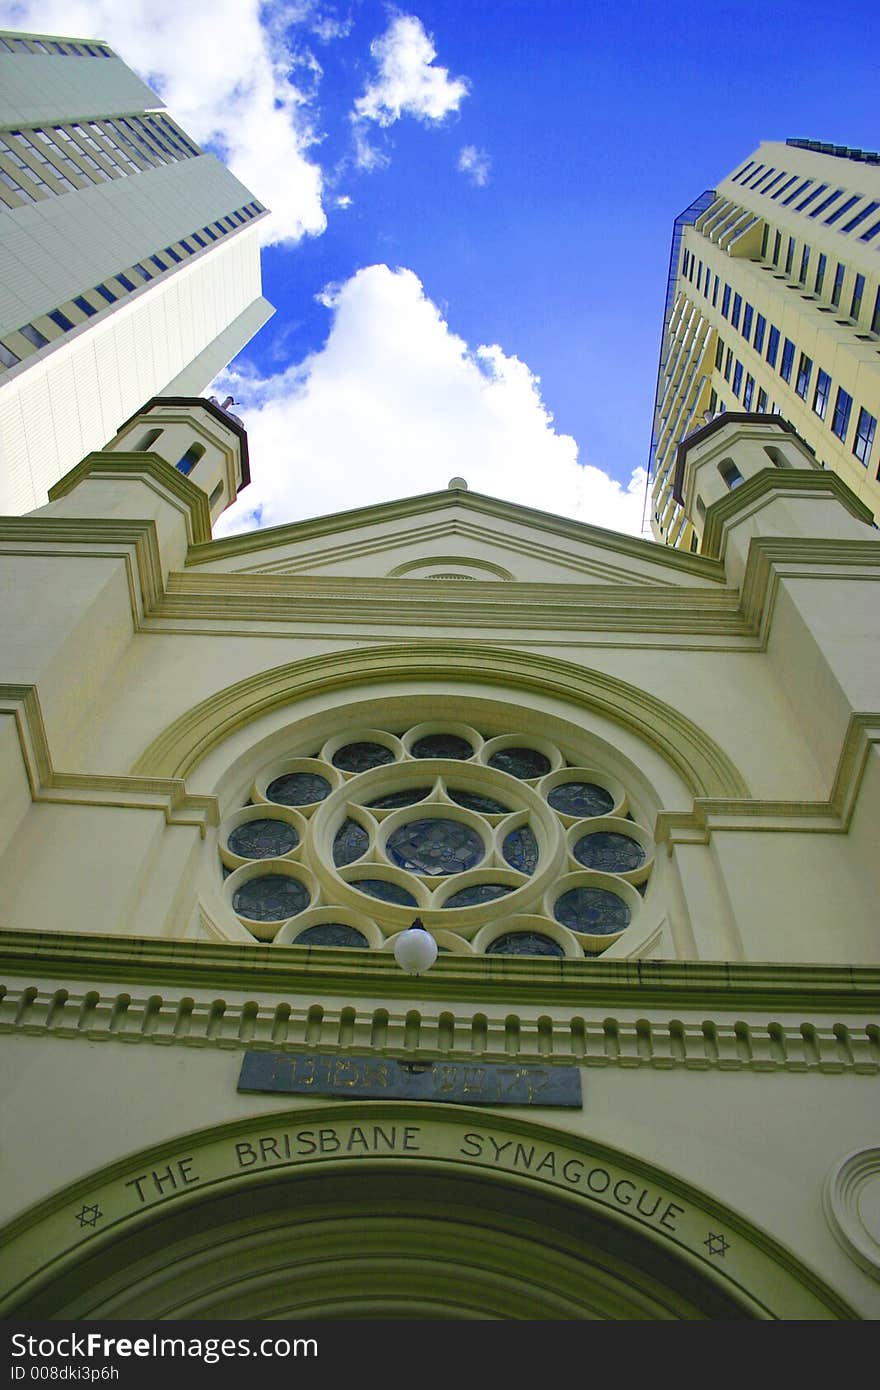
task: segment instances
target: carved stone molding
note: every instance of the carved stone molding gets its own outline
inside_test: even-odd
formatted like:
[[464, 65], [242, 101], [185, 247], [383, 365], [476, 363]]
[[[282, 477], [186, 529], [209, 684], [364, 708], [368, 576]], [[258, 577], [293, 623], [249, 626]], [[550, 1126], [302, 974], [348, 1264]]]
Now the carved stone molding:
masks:
[[823, 1205], [827, 1221], [836, 1239], [851, 1258], [875, 1279], [880, 1279], [880, 1148], [875, 1147], [854, 1152], [839, 1161], [828, 1174], [823, 1191]]
[[585, 1012], [555, 1019], [544, 1013], [458, 1009], [429, 1010], [357, 1007], [332, 1000], [290, 1003], [162, 993], [135, 996], [126, 992], [30, 987], [0, 990], [0, 1033], [77, 1039], [232, 1049], [302, 1050], [319, 1047], [380, 1055], [470, 1061], [523, 1061], [576, 1066], [730, 1071], [880, 1074], [880, 1037], [876, 1028], [828, 1022], [748, 1023], [734, 1019], [623, 1019]]

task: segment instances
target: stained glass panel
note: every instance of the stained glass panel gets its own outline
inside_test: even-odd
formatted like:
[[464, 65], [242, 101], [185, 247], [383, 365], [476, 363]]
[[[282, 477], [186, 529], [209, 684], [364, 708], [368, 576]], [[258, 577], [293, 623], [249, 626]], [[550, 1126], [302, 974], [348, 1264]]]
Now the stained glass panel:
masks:
[[550, 760], [538, 750], [526, 747], [510, 747], [499, 750], [492, 754], [488, 761], [488, 765], [523, 780], [536, 778], [545, 775], [551, 768]]
[[584, 818], [606, 815], [613, 809], [614, 799], [604, 788], [589, 782], [572, 781], [563, 783], [553, 788], [548, 795], [548, 802], [553, 809], [573, 817]]
[[472, 868], [484, 858], [485, 848], [478, 834], [470, 827], [458, 821], [439, 817], [413, 821], [397, 828], [388, 838], [386, 852], [394, 864], [410, 872], [434, 875], [452, 874]]
[[573, 930], [597, 934], [611, 934], [622, 930], [629, 925], [631, 914], [628, 905], [617, 895], [605, 889], [594, 887], [578, 887], [563, 894], [555, 903], [554, 912], [556, 919]]
[[517, 955], [531, 955], [563, 957], [565, 953], [562, 947], [554, 939], [535, 932], [511, 932], [494, 939], [486, 948], [486, 954]]
[[281, 856], [294, 849], [300, 840], [294, 827], [283, 821], [271, 818], [247, 821], [236, 827], [228, 836], [227, 845], [231, 852], [243, 858], [255, 859]]
[[449, 796], [457, 804], [481, 814], [506, 814], [511, 808], [492, 798], [467, 791], [455, 789], [449, 789]]
[[297, 772], [283, 775], [273, 780], [267, 788], [267, 798], [280, 804], [295, 806], [311, 804], [321, 801], [327, 797], [331, 789], [329, 781], [318, 774], [307, 772]]
[[505, 838], [502, 847], [504, 857], [508, 864], [524, 873], [531, 875], [537, 866], [539, 855], [537, 840], [531, 829], [527, 826], [523, 826], [509, 833]]
[[334, 839], [333, 850], [333, 861], [337, 868], [356, 861], [365, 853], [369, 845], [369, 835], [357, 822], [351, 819], [347, 819], [340, 828]]
[[366, 878], [353, 881], [352, 886], [373, 897], [391, 903], [409, 906], [417, 906], [417, 901], [413, 895], [395, 882], [383, 879], [370, 879]]
[[395, 757], [391, 749], [375, 742], [360, 741], [348, 744], [338, 750], [332, 757], [333, 765], [341, 770], [358, 773], [393, 762]]
[[450, 733], [438, 733], [422, 737], [413, 744], [411, 750], [412, 756], [416, 758], [440, 758], [460, 760], [467, 760], [473, 755], [474, 749], [463, 737]]
[[250, 879], [234, 892], [233, 907], [236, 913], [255, 921], [281, 921], [293, 916], [304, 910], [309, 904], [309, 895], [304, 885], [296, 879], [282, 874], [270, 874]]
[[495, 900], [511, 892], [512, 888], [508, 885], [480, 883], [471, 885], [458, 891], [452, 895], [442, 904], [443, 908], [462, 908], [480, 904]]
[[298, 935], [294, 944], [310, 946], [324, 946], [358, 948], [368, 948], [369, 943], [363, 934], [350, 926], [334, 923], [323, 923], [306, 928]]
[[430, 792], [430, 787], [415, 788], [407, 789], [387, 794], [366, 804], [369, 808], [384, 809], [395, 809], [405, 807], [416, 803], [424, 799]]
[[574, 857], [586, 867], [610, 873], [629, 872], [638, 868], [645, 862], [646, 855], [642, 846], [629, 836], [617, 832], [599, 831], [580, 838], [573, 847]]

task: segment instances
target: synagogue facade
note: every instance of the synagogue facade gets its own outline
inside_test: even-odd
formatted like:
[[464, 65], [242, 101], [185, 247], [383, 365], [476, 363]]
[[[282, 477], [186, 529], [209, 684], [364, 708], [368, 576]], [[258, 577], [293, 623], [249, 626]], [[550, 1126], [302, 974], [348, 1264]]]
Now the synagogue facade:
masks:
[[[44, 508], [0, 522], [4, 592], [0, 676], [3, 1112], [0, 1308], [16, 1318], [690, 1318], [871, 1319], [880, 1315], [878, 818], [880, 794], [877, 582], [880, 546], [868, 511], [777, 416], [721, 415], [680, 446], [675, 486], [701, 545], [691, 554], [471, 493], [459, 478], [440, 492], [214, 541], [210, 527], [250, 478], [242, 424], [211, 401], [158, 397], [55, 485]], [[405, 973], [393, 947], [418, 918], [440, 949], [424, 974]]]

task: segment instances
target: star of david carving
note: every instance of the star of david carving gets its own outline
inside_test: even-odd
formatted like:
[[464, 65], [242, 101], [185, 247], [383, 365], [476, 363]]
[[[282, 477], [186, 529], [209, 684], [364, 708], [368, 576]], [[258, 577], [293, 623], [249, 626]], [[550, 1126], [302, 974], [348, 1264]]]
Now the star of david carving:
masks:
[[81, 1227], [89, 1226], [94, 1227], [103, 1215], [97, 1204], [89, 1205], [84, 1204], [81, 1210], [77, 1215], [77, 1218]]
[[703, 1243], [706, 1247], [710, 1256], [719, 1256], [724, 1257], [726, 1251], [730, 1248], [730, 1244], [722, 1234], [709, 1232], [707, 1238]]

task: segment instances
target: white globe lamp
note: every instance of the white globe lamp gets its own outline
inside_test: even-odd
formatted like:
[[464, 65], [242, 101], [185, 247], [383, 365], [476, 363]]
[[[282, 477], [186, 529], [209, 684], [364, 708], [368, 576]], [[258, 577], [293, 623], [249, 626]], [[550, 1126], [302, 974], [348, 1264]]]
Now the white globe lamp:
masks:
[[424, 926], [420, 918], [416, 918], [409, 929], [400, 934], [394, 944], [394, 956], [398, 963], [407, 973], [418, 975], [428, 970], [434, 963], [438, 954], [437, 942]]

